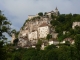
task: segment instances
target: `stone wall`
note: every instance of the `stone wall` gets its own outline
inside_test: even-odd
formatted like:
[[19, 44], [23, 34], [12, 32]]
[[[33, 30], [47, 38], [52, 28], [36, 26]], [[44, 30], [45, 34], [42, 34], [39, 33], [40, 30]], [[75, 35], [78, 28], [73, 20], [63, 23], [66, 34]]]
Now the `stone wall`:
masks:
[[36, 40], [37, 38], [37, 31], [35, 31], [28, 34], [28, 39], [31, 40]]
[[34, 15], [28, 15], [28, 19], [30, 20], [34, 17], [36, 16]]
[[39, 38], [46, 38], [47, 34], [49, 34], [49, 27], [47, 26], [43, 26], [45, 27], [40, 27], [38, 28]]

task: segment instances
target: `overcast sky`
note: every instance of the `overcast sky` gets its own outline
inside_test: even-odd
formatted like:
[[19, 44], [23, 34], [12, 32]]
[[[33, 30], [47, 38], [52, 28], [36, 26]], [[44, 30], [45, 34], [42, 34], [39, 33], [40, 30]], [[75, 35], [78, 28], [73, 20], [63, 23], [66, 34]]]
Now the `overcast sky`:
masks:
[[76, 14], [74, 13], [80, 14], [80, 0], [0, 0], [0, 11], [1, 9], [6, 16], [11, 22], [12, 24], [12, 28], [18, 30], [20, 29], [27, 18], [28, 15], [35, 15], [39, 12], [48, 12], [54, 10], [55, 10], [56, 6], [62, 15], [64, 12], [66, 14], [71, 13]]
[[[55, 10], [56, 6], [57, 7], [60, 13], [63, 14], [70, 14], [68, 13], [76, 14], [80, 14], [80, 0], [0, 0], [0, 10], [2, 10], [5, 15], [8, 19], [9, 20], [10, 20], [12, 24], [12, 28], [17, 30], [21, 30], [20, 29], [24, 23], [28, 16], [29, 15], [35, 15], [40, 12], [44, 12], [42, 13], [47, 12], [54, 10]], [[10, 41], [11, 39], [8, 35], [9, 39]]]

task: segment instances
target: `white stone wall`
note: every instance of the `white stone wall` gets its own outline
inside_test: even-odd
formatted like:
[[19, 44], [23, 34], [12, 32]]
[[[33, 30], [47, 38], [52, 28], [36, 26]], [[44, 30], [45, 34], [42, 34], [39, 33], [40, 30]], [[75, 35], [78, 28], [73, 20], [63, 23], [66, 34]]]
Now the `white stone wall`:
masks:
[[76, 28], [74, 27], [76, 26], [80, 26], [80, 22], [73, 22], [72, 29]]
[[36, 16], [34, 15], [29, 15], [28, 18], [29, 20], [33, 18], [34, 17]]
[[44, 42], [41, 46], [41, 50], [45, 50], [43, 49], [47, 46], [44, 46]]
[[37, 39], [37, 31], [35, 31], [28, 34], [28, 39], [31, 40]]
[[59, 44], [59, 41], [53, 41], [54, 46], [55, 45]]
[[35, 15], [28, 15], [28, 18], [29, 20], [40, 15], [37, 14]]
[[53, 41], [49, 41], [49, 45], [52, 45], [53, 43]]
[[13, 41], [15, 40], [15, 34], [12, 34], [12, 38], [11, 42], [13, 45]]
[[39, 38], [46, 38], [47, 34], [49, 34], [49, 27], [47, 26], [43, 26], [45, 27], [39, 27], [38, 30], [39, 34]]
[[61, 43], [62, 44], [66, 42], [65, 40], [59, 43]]
[[49, 12], [46, 14], [50, 16], [52, 14]]

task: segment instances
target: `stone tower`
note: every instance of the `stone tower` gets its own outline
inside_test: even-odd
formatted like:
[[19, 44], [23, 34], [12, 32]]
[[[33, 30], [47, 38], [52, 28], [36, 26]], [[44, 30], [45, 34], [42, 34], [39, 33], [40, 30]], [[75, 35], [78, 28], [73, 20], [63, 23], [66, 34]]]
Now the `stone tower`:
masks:
[[55, 10], [56, 16], [58, 16], [59, 12], [57, 8], [57, 6]]

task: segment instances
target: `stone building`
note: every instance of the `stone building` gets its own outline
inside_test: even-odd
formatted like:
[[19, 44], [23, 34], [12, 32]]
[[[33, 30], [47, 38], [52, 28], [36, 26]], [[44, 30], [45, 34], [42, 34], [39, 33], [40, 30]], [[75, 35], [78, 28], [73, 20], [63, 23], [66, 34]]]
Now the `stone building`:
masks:
[[75, 26], [80, 26], [80, 22], [73, 22], [72, 29], [75, 29]]
[[[30, 47], [30, 45], [35, 45], [38, 41], [38, 39], [45, 38], [46, 38], [47, 34], [51, 34], [51, 27], [50, 22], [52, 19], [51, 18], [51, 14], [56, 15], [54, 16], [58, 16], [58, 12], [59, 12], [57, 8], [56, 8], [54, 13], [54, 11], [48, 12], [44, 15], [42, 17], [38, 15], [30, 15], [28, 16], [28, 20], [27, 21], [21, 29], [18, 37], [19, 39], [18, 45], [23, 47], [28, 45], [28, 43]], [[55, 36], [52, 36], [56, 38], [58, 36], [56, 35], [58, 34], [52, 34]], [[26, 42], [26, 43], [25, 44], [25, 42]], [[29, 43], [29, 42], [30, 42], [31, 43]]]
[[49, 32], [50, 29], [47, 23], [43, 23], [39, 26], [38, 30], [39, 36], [37, 37], [42, 38], [46, 38], [47, 34], [49, 34], [50, 30]]

